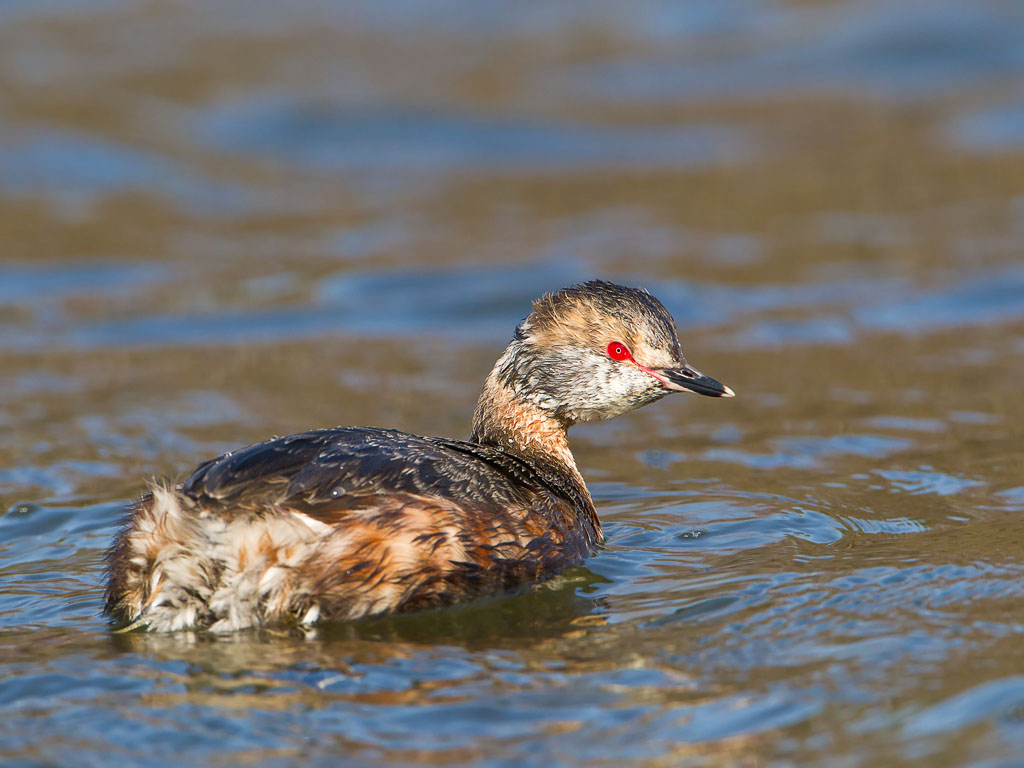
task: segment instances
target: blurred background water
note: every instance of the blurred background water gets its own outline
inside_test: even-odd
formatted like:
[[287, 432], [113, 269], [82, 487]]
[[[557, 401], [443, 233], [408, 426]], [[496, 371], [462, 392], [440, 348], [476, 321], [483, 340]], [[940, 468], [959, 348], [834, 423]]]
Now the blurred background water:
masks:
[[[10, 765], [207, 764], [292, 765], [1019, 766], [1024, 757], [1024, 6], [1010, 0], [754, 0], [386, 3], [150, 0], [6, 0], [0, 8], [0, 761]], [[310, 640], [263, 632], [228, 637], [113, 635], [99, 613], [102, 557], [126, 502], [152, 477], [179, 477], [200, 459], [271, 435], [336, 424], [374, 424], [464, 437], [481, 381], [533, 296], [592, 276], [647, 286], [674, 312], [689, 359], [739, 392], [732, 402], [680, 397], [570, 435], [606, 526], [607, 546], [584, 566], [530, 592], [444, 612], [324, 627]]]

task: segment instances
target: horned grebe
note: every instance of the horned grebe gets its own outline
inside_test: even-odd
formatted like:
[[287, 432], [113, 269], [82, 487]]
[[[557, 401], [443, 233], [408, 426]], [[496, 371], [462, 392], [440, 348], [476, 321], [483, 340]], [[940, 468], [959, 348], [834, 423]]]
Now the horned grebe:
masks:
[[593, 280], [537, 299], [487, 378], [474, 413], [472, 438], [465, 441], [366, 427], [322, 429], [274, 439], [228, 453], [199, 465], [180, 486], [157, 485], [132, 507], [109, 552], [105, 611], [126, 625], [168, 631], [197, 627], [228, 631], [269, 624], [301, 624], [436, 607], [549, 577], [585, 558], [602, 539], [601, 524], [567, 443], [567, 429], [577, 422], [613, 417], [657, 400], [671, 392], [691, 391], [710, 396], [732, 397], [731, 389], [689, 367], [680, 349], [673, 319], [658, 300], [643, 290]]

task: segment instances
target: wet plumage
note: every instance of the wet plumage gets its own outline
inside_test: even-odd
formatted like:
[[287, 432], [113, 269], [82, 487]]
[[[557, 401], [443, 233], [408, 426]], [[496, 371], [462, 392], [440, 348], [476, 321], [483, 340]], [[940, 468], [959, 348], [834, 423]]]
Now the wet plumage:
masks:
[[200, 465], [178, 487], [156, 486], [132, 508], [109, 553], [106, 611], [120, 621], [166, 631], [200, 626], [225, 631], [266, 624], [342, 619], [436, 607], [550, 577], [587, 556], [601, 540], [601, 528], [592, 501], [567, 445], [566, 430], [579, 421], [614, 416], [683, 389], [727, 397], [732, 391], [688, 367], [679, 348], [673, 321], [662, 305], [644, 291], [595, 281], [539, 298], [488, 377], [474, 415], [473, 434], [469, 441], [418, 436], [394, 430], [363, 427], [324, 429], [278, 438], [229, 453]]

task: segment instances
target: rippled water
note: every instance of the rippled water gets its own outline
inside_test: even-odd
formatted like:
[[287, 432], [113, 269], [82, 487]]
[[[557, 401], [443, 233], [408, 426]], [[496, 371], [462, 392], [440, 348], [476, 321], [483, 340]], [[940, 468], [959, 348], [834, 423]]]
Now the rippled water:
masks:
[[[1024, 14], [1015, 2], [774, 2], [443, 4], [100, 2], [8, 2], [0, 11], [0, 534], [0, 761], [14, 765], [202, 764], [315, 765], [948, 765], [1019, 766], [1024, 758], [1024, 97]], [[180, 477], [199, 460], [245, 443], [318, 425], [375, 424], [464, 437], [481, 381], [515, 325], [539, 293], [595, 276], [648, 286], [674, 312], [689, 360], [736, 389], [737, 399], [671, 398], [622, 419], [575, 428], [571, 443], [605, 522], [607, 545], [585, 565], [533, 590], [442, 612], [324, 626], [308, 639], [267, 631], [230, 636], [113, 634], [99, 613], [103, 554], [126, 504], [151, 477]]]

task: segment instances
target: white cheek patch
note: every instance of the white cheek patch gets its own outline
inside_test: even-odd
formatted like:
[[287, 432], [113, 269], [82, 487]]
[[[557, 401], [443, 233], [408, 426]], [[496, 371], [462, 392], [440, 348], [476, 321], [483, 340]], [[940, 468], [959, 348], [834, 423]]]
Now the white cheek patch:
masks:
[[623, 362], [601, 367], [600, 371], [581, 394], [579, 406], [574, 410], [578, 421], [590, 421], [611, 418], [633, 410], [660, 398], [665, 392], [656, 380], [632, 364]]

